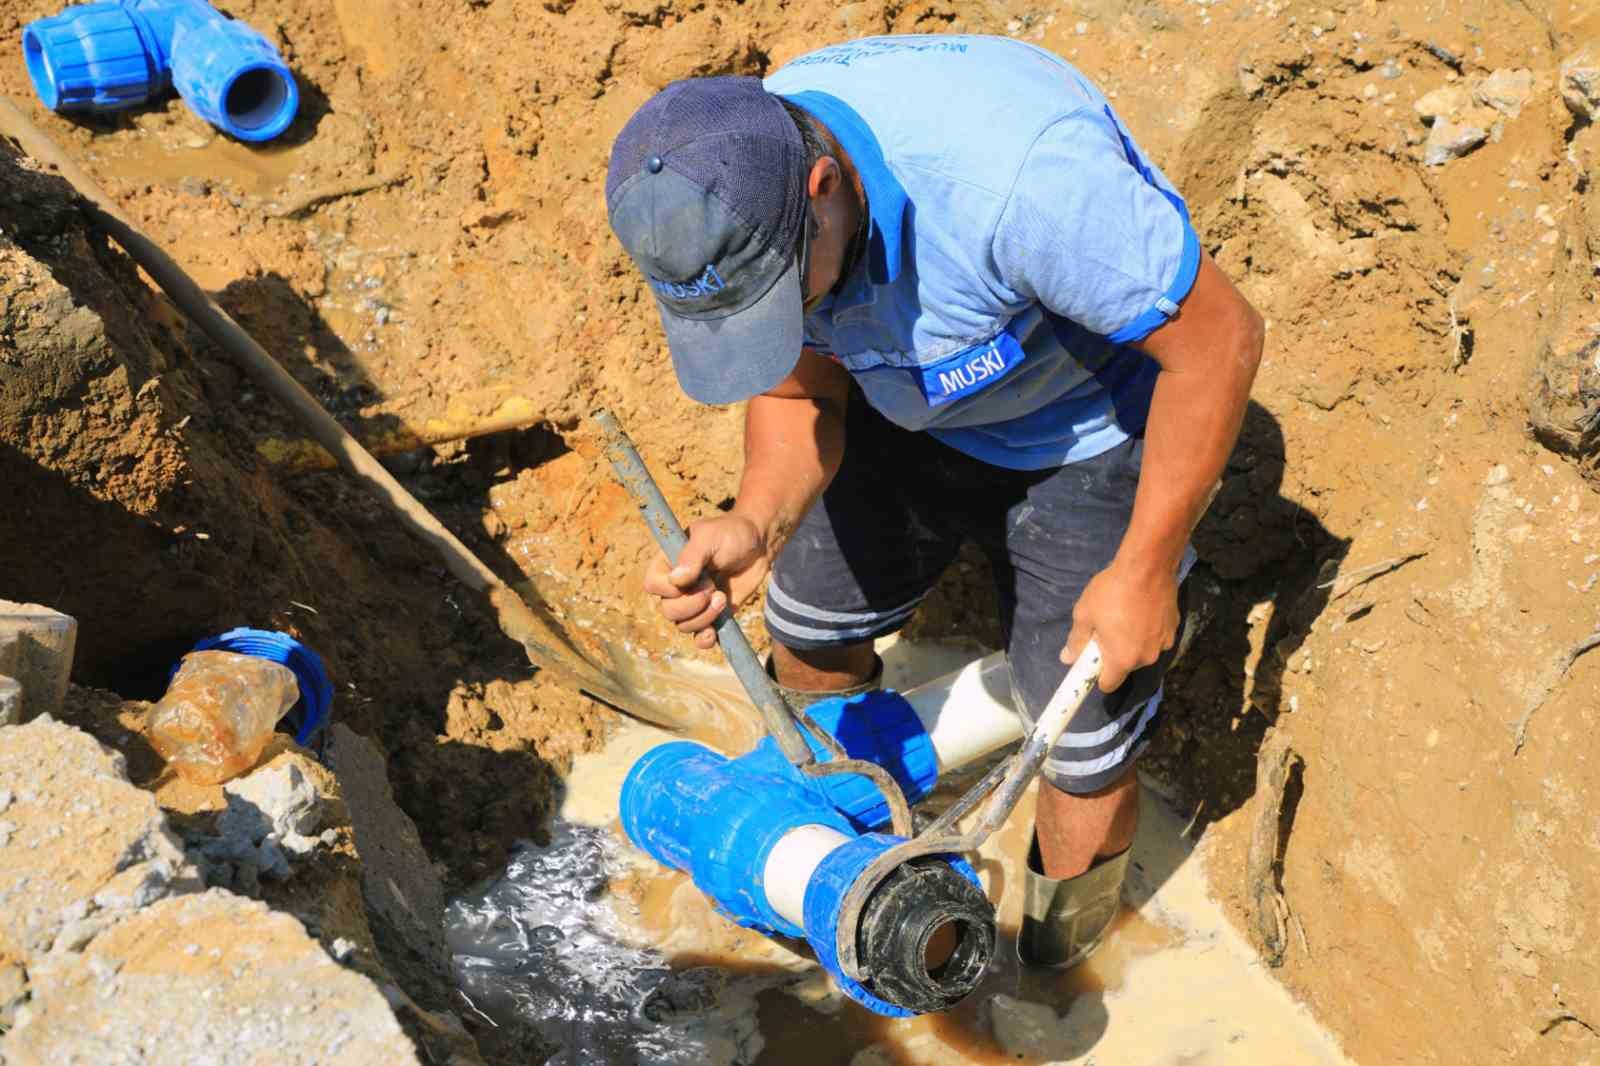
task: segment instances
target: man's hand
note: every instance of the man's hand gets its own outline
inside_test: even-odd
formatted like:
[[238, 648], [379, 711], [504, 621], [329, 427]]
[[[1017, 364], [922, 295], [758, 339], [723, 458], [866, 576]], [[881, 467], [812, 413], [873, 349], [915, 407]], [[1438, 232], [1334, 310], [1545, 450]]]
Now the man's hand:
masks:
[[1116, 690], [1131, 672], [1156, 662], [1162, 653], [1173, 646], [1179, 621], [1176, 576], [1164, 569], [1142, 575], [1115, 563], [1093, 577], [1075, 606], [1072, 627], [1060, 659], [1070, 666], [1092, 637], [1098, 641], [1104, 658], [1098, 686], [1107, 693]]
[[652, 562], [644, 581], [645, 592], [659, 599], [659, 611], [681, 631], [694, 636], [697, 647], [709, 649], [717, 642], [712, 624], [730, 602], [737, 606], [759, 589], [769, 570], [764, 534], [754, 521], [735, 513], [693, 523], [688, 529], [689, 539], [674, 567], [662, 553]]

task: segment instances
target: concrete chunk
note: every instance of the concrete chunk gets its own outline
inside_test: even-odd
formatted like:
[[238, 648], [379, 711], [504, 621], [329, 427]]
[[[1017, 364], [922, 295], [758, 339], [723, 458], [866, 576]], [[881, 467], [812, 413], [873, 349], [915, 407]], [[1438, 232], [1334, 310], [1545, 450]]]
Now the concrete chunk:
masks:
[[11, 1066], [49, 1066], [60, 1063], [215, 1063], [219, 1066], [311, 1066], [334, 1063], [361, 1066], [416, 1066], [418, 1058], [379, 988], [369, 978], [338, 966], [293, 917], [219, 890], [158, 901], [95, 937], [81, 954], [53, 954], [27, 967], [31, 999], [15, 1012], [16, 1024], [0, 1041], [0, 1060]]
[[[44, 714], [58, 713], [66, 692], [75, 649], [78, 622], [72, 617], [41, 605], [0, 600], [0, 674], [14, 678], [21, 686], [21, 721], [27, 721]], [[0, 710], [0, 724], [7, 720]]]
[[69, 950], [93, 938], [98, 931], [128, 912], [167, 895], [199, 888], [198, 879], [153, 797], [128, 783], [122, 756], [103, 747], [89, 735], [47, 717], [0, 731], [0, 792], [7, 796], [4, 817], [6, 846], [0, 849], [0, 956], [26, 957], [55, 948]]

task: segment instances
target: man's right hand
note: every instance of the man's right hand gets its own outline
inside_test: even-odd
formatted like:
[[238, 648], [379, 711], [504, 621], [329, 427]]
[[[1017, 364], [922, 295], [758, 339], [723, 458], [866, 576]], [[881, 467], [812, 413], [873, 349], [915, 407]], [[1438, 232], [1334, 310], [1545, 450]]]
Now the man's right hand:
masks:
[[689, 539], [674, 567], [662, 554], [653, 561], [644, 579], [645, 592], [658, 598], [660, 612], [682, 632], [693, 635], [697, 646], [709, 650], [717, 641], [712, 625], [731, 600], [737, 606], [758, 590], [768, 574], [769, 566], [764, 535], [756, 523], [741, 514], [729, 514], [693, 523], [688, 528]]

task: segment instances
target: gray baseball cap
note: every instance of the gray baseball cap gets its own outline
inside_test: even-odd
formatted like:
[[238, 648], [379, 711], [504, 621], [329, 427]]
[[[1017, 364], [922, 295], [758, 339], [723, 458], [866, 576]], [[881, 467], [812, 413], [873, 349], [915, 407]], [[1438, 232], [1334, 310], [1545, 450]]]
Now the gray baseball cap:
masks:
[[613, 142], [605, 191], [611, 227], [650, 282], [681, 386], [697, 402], [723, 404], [744, 400], [772, 388], [790, 373], [798, 361], [803, 340], [803, 300], [797, 251], [806, 213], [805, 149], [800, 134], [778, 97], [766, 92], [758, 78], [725, 76], [684, 80], [668, 86], [640, 108]]

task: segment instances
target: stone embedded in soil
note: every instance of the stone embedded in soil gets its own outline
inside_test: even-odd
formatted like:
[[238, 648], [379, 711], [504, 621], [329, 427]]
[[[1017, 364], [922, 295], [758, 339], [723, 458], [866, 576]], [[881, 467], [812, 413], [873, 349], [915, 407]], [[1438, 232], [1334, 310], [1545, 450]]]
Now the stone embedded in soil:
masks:
[[1592, 122], [1600, 121], [1600, 59], [1596, 59], [1588, 50], [1574, 54], [1562, 63], [1559, 75], [1559, 85], [1562, 98], [1570, 112], [1581, 121]]
[[1459, 114], [1470, 107], [1472, 103], [1472, 93], [1465, 85], [1447, 85], [1429, 92], [1418, 98], [1412, 106], [1425, 123], [1433, 123]]
[[198, 888], [200, 883], [153, 797], [127, 783], [122, 756], [103, 747], [87, 734], [45, 716], [25, 725], [0, 730], [0, 789], [11, 794], [4, 821], [11, 826], [7, 847], [0, 849], [0, 958], [69, 947], [84, 943], [124, 913], [169, 895]]
[[1453, 120], [1440, 118], [1435, 120], [1427, 139], [1423, 162], [1430, 166], [1439, 166], [1466, 155], [1489, 139], [1489, 132], [1483, 127]]
[[22, 690], [19, 682], [8, 676], [0, 675], [0, 726], [20, 724], [22, 716]]
[[1083, 1050], [1083, 1038], [1074, 1039], [1073, 1029], [1067, 1025], [1062, 1015], [1049, 1004], [1022, 1000], [1003, 994], [996, 994], [987, 1005], [990, 1023], [996, 1041], [1008, 1056], [1046, 1060], [1073, 1058]]
[[1533, 72], [1525, 68], [1515, 69], [1502, 68], [1494, 71], [1479, 82], [1474, 90], [1474, 97], [1481, 103], [1511, 118], [1517, 118], [1533, 91]]
[[204, 893], [159, 901], [99, 936], [81, 953], [48, 956], [29, 968], [32, 1000], [14, 1012], [17, 1024], [0, 1042], [0, 1058], [10, 1066], [40, 1066], [65, 1062], [114, 1063], [305, 1064], [413, 1064], [419, 1061], [380, 990], [367, 978], [338, 966], [292, 917], [217, 889]]

